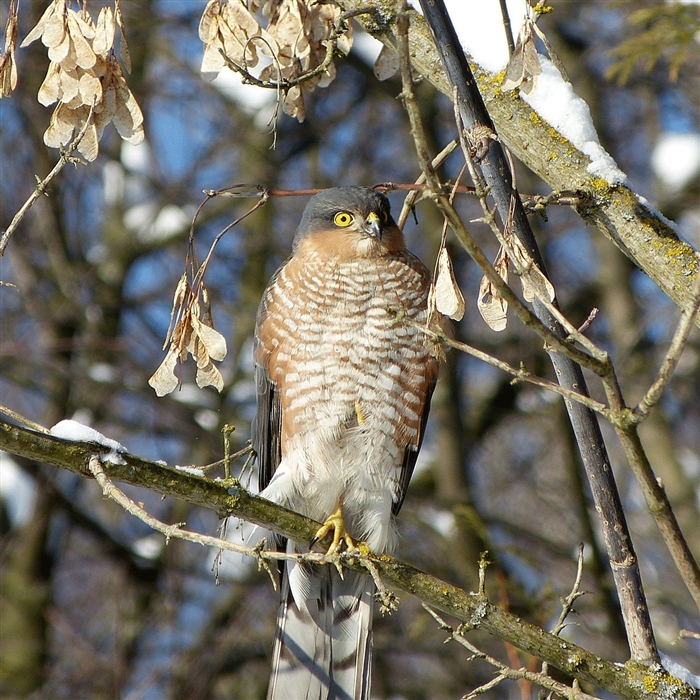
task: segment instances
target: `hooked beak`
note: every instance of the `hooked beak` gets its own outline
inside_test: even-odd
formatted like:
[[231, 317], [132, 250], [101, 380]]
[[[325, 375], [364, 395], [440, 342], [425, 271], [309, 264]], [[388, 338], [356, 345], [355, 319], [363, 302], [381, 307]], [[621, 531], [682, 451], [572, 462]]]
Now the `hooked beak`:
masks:
[[363, 228], [364, 232], [380, 240], [382, 239], [382, 235], [379, 216], [374, 212], [370, 212], [365, 221]]

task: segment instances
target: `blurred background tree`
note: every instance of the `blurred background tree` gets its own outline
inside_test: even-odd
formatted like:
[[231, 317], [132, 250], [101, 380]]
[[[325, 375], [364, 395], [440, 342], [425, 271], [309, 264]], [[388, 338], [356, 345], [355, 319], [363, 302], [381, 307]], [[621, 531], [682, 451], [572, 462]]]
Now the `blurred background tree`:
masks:
[[[254, 407], [251, 342], [257, 303], [271, 274], [287, 255], [305, 198], [275, 198], [222, 238], [206, 276], [216, 327], [228, 340], [223, 392], [197, 388], [192, 367], [184, 365], [182, 389], [158, 399], [146, 382], [161, 362], [173, 293], [183, 270], [189, 226], [203, 191], [242, 182], [287, 189], [414, 181], [419, 173], [397, 77], [377, 82], [372, 67], [380, 46], [356, 26], [352, 49], [329, 87], [305, 94], [304, 122], [279, 114], [273, 145], [274, 92], [243, 85], [230, 71], [207, 83], [199, 75], [203, 49], [196, 32], [205, 3], [176, 0], [122, 1], [133, 70], [126, 80], [144, 114], [145, 141], [133, 146], [108, 126], [96, 160], [86, 167], [65, 167], [23, 220], [0, 262], [0, 403], [46, 426], [72, 417], [119, 441], [135, 454], [173, 464], [207, 464], [221, 458], [223, 424], [233, 425], [232, 449], [245, 446]], [[215, 585], [214, 552], [161, 537], [102, 497], [96, 484], [66, 472], [2, 454], [1, 696], [10, 698], [257, 699], [265, 695], [277, 599], [266, 574], [240, 558], [223, 555]], [[613, 661], [627, 660], [626, 642], [596, 519], [560, 398], [530, 386], [511, 385], [509, 377], [459, 352], [451, 352], [436, 393], [426, 443], [400, 519], [400, 555], [425, 570], [475, 591], [479, 551], [487, 548], [496, 562], [489, 576], [489, 597], [534, 623], [551, 628], [575, 576], [578, 542], [586, 545], [584, 582], [570, 639]], [[700, 166], [698, 5], [658, 2], [560, 2], [540, 23], [567, 68], [575, 89], [589, 104], [603, 144], [627, 174], [634, 190], [656, 204], [696, 249], [700, 248]], [[613, 355], [626, 395], [638, 400], [654, 377], [679, 314], [672, 302], [613, 245], [569, 210], [558, 206], [532, 221], [565, 314], [575, 324], [583, 323], [594, 306], [602, 310], [587, 333]], [[403, 595], [398, 612], [376, 621], [374, 697], [453, 699], [492, 677], [491, 667], [478, 660], [468, 664], [459, 645], [442, 645], [444, 636], [415, 600]], [[642, 439], [696, 557], [700, 555], [700, 340], [695, 332], [661, 404], [642, 426]], [[664, 656], [700, 675], [700, 641], [678, 637], [680, 629], [700, 630], [696, 610], [658, 534], [612, 431], [603, 426], [637, 550], [657, 638]], [[48, 63], [45, 47], [36, 42], [17, 52], [19, 82], [11, 98], [0, 101], [2, 230], [58, 158], [41, 140], [52, 112], [36, 102]], [[475, 310], [481, 271], [456, 246], [451, 250], [468, 309], [456, 336], [517, 366], [521, 362], [549, 378], [553, 374], [539, 341], [515, 322], [502, 334], [492, 333]], [[220, 525], [212, 512], [126, 486], [127, 492], [159, 518], [213, 534]], [[425, 81], [415, 87], [435, 152], [454, 137], [453, 106]], [[405, 228], [410, 249], [431, 265], [439, 243], [441, 221], [434, 208], [422, 203]], [[222, 228], [250, 207], [250, 201], [219, 198], [208, 204], [199, 217], [195, 241], [203, 252]], [[47, 2], [22, 2], [19, 14], [19, 41], [35, 26]], [[515, 650], [477, 633], [481, 647], [517, 667], [529, 664]], [[490, 692], [493, 698], [527, 698], [537, 691], [522, 684], [504, 683]], [[524, 168], [518, 170], [520, 192], [546, 194], [550, 189]], [[668, 45], [645, 59], [633, 52], [641, 37]], [[465, 222], [482, 216], [477, 202], [463, 196], [457, 203]], [[474, 234], [493, 259], [497, 246], [486, 226], [474, 225]], [[455, 178], [461, 165], [457, 157], [445, 162], [442, 177]], [[664, 31], [672, 17], [684, 18], [686, 31]], [[241, 538], [247, 527], [229, 527], [229, 536]], [[402, 196], [389, 195], [396, 211]]]

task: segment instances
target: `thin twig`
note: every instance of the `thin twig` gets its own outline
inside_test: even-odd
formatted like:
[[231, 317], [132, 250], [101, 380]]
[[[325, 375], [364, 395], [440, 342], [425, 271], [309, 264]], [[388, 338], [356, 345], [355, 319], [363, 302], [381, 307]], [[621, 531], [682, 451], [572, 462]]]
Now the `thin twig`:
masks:
[[552, 303], [548, 299], [539, 297], [540, 301], [562, 326], [567, 335], [566, 340], [570, 342], [575, 341], [579, 343], [588, 353], [599, 361], [601, 368], [599, 376], [603, 373], [607, 373], [609, 366], [609, 354], [586, 337], [583, 333], [593, 319], [590, 316], [582, 326], [578, 328], [574, 326], [564, 315], [560, 310], [557, 305]]
[[550, 391], [570, 400], [576, 401], [605, 417], [610, 419], [613, 414], [607, 406], [587, 396], [532, 374], [523, 366], [516, 368], [506, 362], [463, 342], [457, 341], [436, 330], [406, 318], [402, 318], [402, 322], [420, 329], [428, 336], [459, 351], [463, 352], [505, 372], [515, 377], [513, 382], [526, 382]]
[[509, 57], [512, 57], [515, 49], [515, 45], [514, 40], [511, 23], [507, 7], [506, 0], [499, 0], [500, 7], [502, 15], [502, 20], [509, 52]]
[[671, 379], [686, 345], [700, 308], [700, 273], [697, 273], [690, 292], [687, 305], [681, 312], [679, 321], [666, 355], [661, 365], [656, 378], [643, 398], [633, 410], [633, 422], [638, 423], [644, 420], [652, 409], [658, 402]]
[[397, 0], [398, 12], [396, 20], [397, 34], [396, 38], [402, 87], [400, 95], [409, 118], [420, 168], [426, 183], [427, 183], [432, 194], [444, 193], [444, 189], [440, 182], [432, 163], [423, 126], [418, 103], [413, 88], [413, 79], [408, 42], [409, 19], [406, 13], [406, 5], [405, 0]]
[[[403, 230], [409, 214], [413, 209], [419, 195], [425, 186], [425, 175], [422, 171], [415, 183], [416, 188], [405, 198], [397, 223], [399, 228]], [[433, 169], [435, 170], [453, 153], [457, 146], [457, 141], [454, 139], [444, 147], [433, 159], [431, 163]], [[463, 186], [457, 191], [468, 191], [471, 193], [475, 192], [474, 188], [467, 188]]]
[[[212, 471], [225, 465], [226, 459], [221, 459], [212, 463], [197, 467], [194, 465], [190, 465], [194, 468], [197, 468], [205, 474], [207, 474]], [[229, 461], [232, 462], [241, 457], [249, 454], [253, 452], [252, 444], [247, 444], [246, 446], [239, 450], [228, 456]]]
[[[498, 671], [499, 679], [519, 680], [524, 679], [549, 690], [553, 691], [570, 700], [600, 700], [583, 692], [579, 688], [567, 686], [554, 680], [545, 674], [525, 669], [514, 669], [507, 666], [497, 659], [481, 651], [467, 640], [462, 632], [463, 626], [455, 630], [436, 612], [424, 602], [422, 606], [449, 635], [451, 640], [456, 641], [472, 653], [476, 658], [483, 659]], [[484, 690], [477, 689], [463, 697], [474, 698], [486, 691], [486, 686], [481, 686]], [[496, 684], [492, 680], [489, 688]]]
[[634, 414], [625, 404], [617, 378], [611, 364], [611, 372], [602, 378], [603, 386], [611, 409], [608, 418], [613, 426], [620, 441], [627, 460], [641, 490], [646, 504], [656, 523], [668, 550], [699, 611], [700, 609], [700, 568], [683, 534], [662, 483], [656, 476], [639, 436], [637, 423], [634, 419]]
[[[206, 189], [202, 191], [209, 198], [220, 196], [225, 197], [243, 198], [250, 197], [284, 197], [311, 196], [322, 192], [323, 188], [292, 189], [294, 190], [269, 188], [261, 184], [252, 184], [240, 183], [221, 189]], [[582, 194], [575, 192], [553, 191], [547, 195], [520, 194], [524, 206], [532, 213], [541, 213], [548, 205], [574, 206], [580, 203]], [[414, 183], [383, 182], [375, 184], [371, 188], [382, 192], [407, 191], [411, 193], [414, 200], [428, 189], [422, 172]], [[437, 169], [455, 150], [458, 144], [456, 139], [446, 145], [435, 157], [432, 162], [433, 168]], [[476, 188], [468, 185], [448, 185], [449, 189], [458, 194], [476, 194]], [[398, 221], [405, 220], [408, 212], [403, 209]]]
[[596, 318], [599, 311], [598, 307], [594, 307], [589, 314], [587, 318], [582, 325], [578, 327], [578, 332], [581, 333], [585, 332]]
[[[376, 567], [368, 557], [370, 552], [365, 553], [358, 549], [330, 555], [319, 552], [297, 553], [263, 549], [264, 540], [253, 547], [237, 544], [221, 537], [206, 535], [182, 529], [183, 523], [168, 525], [157, 519], [123, 493], [106, 475], [98, 454], [94, 453], [88, 457], [88, 468], [102, 489], [104, 495], [119, 504], [122, 508], [165, 536], [167, 545], [171, 538], [181, 539], [217, 549], [218, 553], [215, 562], [215, 573], [218, 579], [218, 561], [223, 550], [256, 558], [271, 576], [273, 585], [277, 586], [266, 561], [273, 560], [288, 560], [300, 562], [322, 564], [334, 564], [341, 572], [343, 563], [351, 559], [357, 560], [371, 575], [377, 587], [382, 605], [381, 609], [383, 613], [397, 609], [395, 594], [389, 590], [383, 582]], [[227, 520], [220, 531], [225, 534]]]
[[577, 562], [577, 571], [574, 583], [570, 592], [566, 597], [562, 599], [562, 609], [560, 615], [552, 633], [558, 636], [567, 625], [566, 619], [573, 609], [573, 605], [576, 600], [587, 593], [580, 590], [583, 572], [583, 565], [584, 545], [579, 543]]
[[[659, 657], [637, 560], [601, 430], [592, 411], [576, 402], [567, 401], [567, 409], [582, 457], [598, 513], [604, 526], [603, 531], [621, 607], [633, 661], [647, 665], [659, 664]], [[461, 121], [470, 133], [478, 129], [494, 130], [492, 121], [464, 53], [458, 50], [459, 42], [443, 0], [420, 0], [422, 10], [451, 84], [456, 91]], [[495, 138], [479, 155], [478, 169], [488, 183], [497, 213], [511, 235], [516, 237], [545, 277], [547, 269], [519, 198], [514, 195], [513, 180], [500, 144]], [[609, 362], [602, 362], [565, 340], [560, 324], [536, 295], [532, 305], [540, 324], [527, 323], [544, 339], [543, 326], [557, 339], [553, 345], [546, 339], [548, 351], [560, 385], [588, 394], [582, 367], [593, 368], [606, 379], [611, 375]], [[509, 289], [495, 273], [489, 272], [488, 279], [500, 291]], [[520, 319], [528, 318], [518, 307], [513, 306]], [[617, 408], [608, 397], [611, 409]]]
[[[566, 620], [573, 610], [573, 606], [576, 600], [587, 593], [580, 590], [583, 573], [583, 563], [584, 545], [580, 542], [578, 552], [577, 567], [577, 571], [574, 583], [570, 592], [566, 597], [561, 599], [562, 607], [559, 617], [552, 631], [552, 634], [559, 635], [568, 624]], [[541, 671], [544, 675], [548, 673], [549, 666], [547, 662], [542, 663]]]
[[[479, 696], [484, 694], [501, 684], [501, 683], [508, 678], [503, 674], [499, 674], [489, 682], [483, 684], [467, 694], [463, 696], [461, 700], [473, 700]], [[483, 658], [483, 656], [479, 654], [473, 654], [469, 660]]]
[[27, 418], [7, 407], [0, 405], [0, 412], [8, 416], [18, 423], [38, 432], [48, 434], [51, 432], [43, 426]]
[[[223, 49], [218, 49], [229, 68], [237, 72], [243, 77], [244, 81], [259, 87], [285, 92], [294, 87], [321, 75], [327, 73], [333, 61], [337, 48], [338, 39], [348, 31], [347, 20], [360, 14], [369, 14], [375, 12], [375, 8], [369, 5], [353, 9], [340, 15], [337, 23], [332, 26], [330, 34], [326, 42], [326, 53], [322, 62], [314, 68], [294, 78], [284, 78], [278, 62], [277, 67], [278, 77], [277, 81], [269, 80], [261, 80], [250, 73], [247, 67], [244, 50], [243, 54], [244, 66], [239, 65], [226, 55]], [[261, 40], [271, 48], [266, 40], [262, 37], [252, 37], [248, 43], [254, 40]], [[274, 51], [270, 51], [274, 57]]]
[[165, 536], [167, 545], [171, 538], [181, 539], [217, 549], [229, 551], [263, 560], [290, 560], [315, 563], [335, 563], [335, 558], [319, 552], [299, 553], [291, 553], [268, 550], [263, 550], [257, 546], [253, 547], [237, 544], [221, 538], [194, 532], [182, 529], [182, 523], [167, 525], [151, 515], [143, 508], [132, 500], [112, 482], [105, 472], [98, 454], [94, 453], [88, 457], [88, 468], [102, 489], [104, 495], [117, 503], [126, 511]]
[[542, 214], [545, 212], [547, 206], [552, 205], [579, 206], [586, 197], [586, 193], [574, 190], [556, 190], [546, 195], [528, 195], [520, 193], [522, 198], [524, 207], [529, 213]]
[[[607, 367], [595, 358], [567, 342], [548, 328], [525, 306], [514, 292], [503, 280], [478, 246], [454, 208], [449, 201], [447, 186], [441, 183], [432, 165], [424, 129], [412, 85], [407, 34], [408, 28], [408, 19], [404, 13], [400, 13], [396, 18], [397, 34], [397, 48], [402, 81], [402, 97], [410, 122], [418, 159], [430, 193], [465, 249], [502, 296], [509, 304], [523, 324], [532, 329], [542, 338], [549, 348], [561, 353], [597, 374], [606, 371]], [[473, 175], [478, 194], [483, 179], [472, 169]]]
[[192, 293], [196, 295], [200, 284], [202, 280], [217, 244], [226, 233], [258, 209], [266, 204], [268, 197], [262, 196], [250, 209], [229, 224], [217, 234], [211, 245], [207, 255], [194, 276], [192, 282]]
[[[497, 225], [494, 214], [489, 205], [487, 198], [487, 188], [481, 172], [475, 167], [471, 146], [467, 143], [455, 87], [454, 106], [454, 114], [464, 158], [473, 180], [477, 185], [476, 194], [484, 214], [482, 221], [490, 227], [494, 235], [507, 252], [510, 259], [515, 268], [516, 274], [523, 279], [531, 279], [532, 269], [536, 265], [531, 257], [527, 254], [527, 267], [522, 267], [519, 262], [519, 256], [512, 254], [512, 239], [506, 235]], [[538, 296], [539, 300], [563, 327], [567, 334], [567, 340], [573, 339], [578, 341], [590, 355], [598, 361], [596, 373], [607, 372], [608, 367], [607, 354], [588, 339], [566, 319], [557, 306], [544, 296]], [[513, 183], [509, 220], [503, 230], [508, 230], [511, 225], [513, 204], [517, 191]], [[497, 136], [488, 130], [482, 130], [482, 138], [487, 139], [498, 140]], [[511, 161], [511, 172], [515, 171]], [[506, 285], [503, 280], [501, 284]]]
[[[393, 612], [398, 609], [397, 601], [397, 597], [384, 583], [375, 565], [367, 557], [359, 557], [359, 561], [367, 570], [370, 574], [374, 582], [377, 589], [376, 597], [380, 600], [380, 611], [382, 615]], [[355, 551], [343, 553], [343, 557], [354, 557]]]
[[59, 159], [56, 164], [45, 178], [37, 183], [35, 189], [15, 215], [9, 225], [0, 238], [0, 257], [2, 257], [10, 238], [26, 214], [41, 195], [46, 194], [46, 188], [53, 179], [63, 168], [68, 163], [85, 163], [80, 159], [72, 156], [84, 137], [92, 121], [95, 108], [94, 103], [90, 108], [87, 119], [76, 136], [66, 147], [61, 149]]

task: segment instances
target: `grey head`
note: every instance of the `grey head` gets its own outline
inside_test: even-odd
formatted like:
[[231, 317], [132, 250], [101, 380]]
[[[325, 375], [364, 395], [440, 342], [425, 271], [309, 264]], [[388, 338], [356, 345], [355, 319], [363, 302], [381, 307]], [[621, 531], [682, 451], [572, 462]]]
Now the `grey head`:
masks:
[[389, 200], [379, 191], [357, 186], [347, 186], [327, 189], [312, 197], [305, 208], [294, 238], [293, 247], [295, 248], [304, 237], [319, 231], [330, 231], [348, 229], [357, 230], [379, 239], [387, 228], [396, 226], [391, 214]]

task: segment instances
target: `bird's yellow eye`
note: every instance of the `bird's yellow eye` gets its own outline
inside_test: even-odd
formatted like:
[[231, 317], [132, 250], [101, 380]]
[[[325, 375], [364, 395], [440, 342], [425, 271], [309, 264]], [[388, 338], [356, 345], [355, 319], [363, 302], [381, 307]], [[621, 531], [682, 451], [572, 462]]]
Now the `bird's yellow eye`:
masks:
[[347, 227], [352, 224], [355, 218], [351, 213], [342, 211], [335, 214], [333, 221], [336, 226], [341, 227]]

